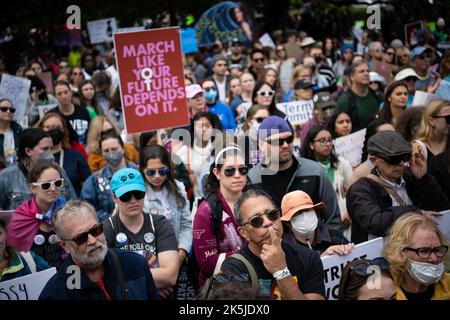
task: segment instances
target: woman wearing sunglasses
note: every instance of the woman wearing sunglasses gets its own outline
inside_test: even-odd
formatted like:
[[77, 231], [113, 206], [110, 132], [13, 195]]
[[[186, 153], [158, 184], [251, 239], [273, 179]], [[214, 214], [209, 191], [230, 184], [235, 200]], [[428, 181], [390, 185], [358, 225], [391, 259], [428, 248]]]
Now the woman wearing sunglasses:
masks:
[[374, 168], [368, 176], [360, 179], [351, 186], [346, 196], [348, 212], [352, 222], [351, 236], [353, 242], [358, 243], [366, 241], [373, 237], [384, 237], [391, 226], [399, 217], [408, 212], [418, 211], [427, 216], [434, 216], [443, 215], [439, 212], [450, 208], [449, 201], [437, 182], [427, 171], [426, 161], [422, 153], [412, 154], [412, 146], [399, 133], [392, 131], [381, 131], [372, 136], [368, 142], [369, 160], [374, 164]]
[[434, 220], [417, 213], [408, 213], [399, 218], [392, 227], [384, 247], [384, 255], [390, 264], [390, 270], [393, 277], [397, 293], [396, 298], [399, 300], [450, 300], [450, 274], [445, 272], [445, 268], [444, 264], [448, 261], [448, 249], [449, 243], [447, 238], [439, 228]]
[[352, 168], [349, 162], [344, 158], [336, 155], [333, 147], [334, 141], [329, 130], [324, 127], [314, 125], [303, 142], [301, 151], [302, 157], [315, 161], [324, 168], [327, 174], [328, 178], [332, 184], [337, 196], [338, 203], [340, 208], [341, 216], [343, 224], [343, 229], [348, 229], [351, 223], [348, 216], [345, 197], [347, 192], [352, 174]]
[[[238, 230], [238, 225], [233, 210], [236, 201], [242, 193], [247, 183], [247, 174], [249, 169], [246, 165], [239, 149], [233, 145], [218, 152], [210, 169], [206, 189], [209, 194], [206, 201], [201, 202], [196, 212], [193, 223], [194, 235], [193, 243], [196, 260], [199, 268], [199, 285], [203, 286], [204, 282], [215, 273], [220, 270], [220, 267], [225, 257], [233, 254], [243, 247], [245, 241], [241, 236]], [[215, 207], [211, 207], [210, 203]]]
[[273, 87], [268, 82], [260, 81], [256, 83], [254, 90], [252, 98], [253, 104], [259, 104], [267, 107], [270, 115], [275, 115], [280, 117], [285, 118], [286, 116], [282, 111], [278, 110], [275, 104], [275, 91]]
[[110, 181], [114, 173], [123, 168], [132, 168], [137, 169], [136, 165], [128, 159], [127, 155], [124, 148], [124, 144], [120, 136], [116, 135], [115, 132], [109, 132], [104, 135], [102, 135], [100, 145], [103, 156], [106, 162], [106, 165], [96, 172], [90, 175], [88, 179], [85, 182], [81, 191], [80, 198], [88, 202], [96, 209], [97, 215], [100, 221], [103, 221], [109, 217], [113, 212], [115, 205], [111, 193]]
[[172, 165], [168, 151], [163, 147], [159, 145], [150, 145], [141, 150], [140, 159], [140, 170], [146, 181], [146, 195], [144, 201], [144, 211], [153, 214], [157, 214], [165, 216], [172, 225], [178, 242], [178, 255], [180, 267], [191, 249], [192, 241], [192, 219], [190, 214], [189, 203], [183, 183], [178, 181], [173, 178]]
[[30, 187], [33, 193], [33, 197], [20, 205], [16, 210], [11, 222], [8, 227], [8, 243], [18, 251], [27, 251], [31, 250], [41, 257], [52, 267], [60, 268], [66, 256], [63, 249], [59, 245], [51, 220], [56, 211], [65, 201], [60, 192], [64, 184], [60, 167], [54, 162], [48, 161], [44, 161], [37, 164], [29, 174], [29, 181]]
[[[389, 264], [387, 260], [381, 257], [372, 260], [362, 259], [355, 260], [347, 264], [343, 271], [339, 285], [338, 298], [340, 300], [396, 300], [396, 295], [395, 286], [391, 275], [389, 271]], [[379, 286], [374, 285], [379, 283]]]
[[9, 166], [14, 163], [17, 159], [17, 151], [19, 143], [19, 137], [23, 130], [21, 126], [17, 122], [13, 120], [14, 114], [16, 110], [13, 106], [12, 100], [6, 99], [0, 99], [0, 168], [2, 169]]

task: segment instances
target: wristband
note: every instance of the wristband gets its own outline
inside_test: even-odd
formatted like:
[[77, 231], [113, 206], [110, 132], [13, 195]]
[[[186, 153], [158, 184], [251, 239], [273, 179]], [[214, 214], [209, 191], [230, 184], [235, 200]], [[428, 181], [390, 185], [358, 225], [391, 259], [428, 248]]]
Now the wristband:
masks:
[[285, 278], [289, 276], [291, 276], [291, 274], [288, 268], [287, 267], [282, 270], [277, 271], [272, 274], [273, 276], [276, 280], [280, 280]]

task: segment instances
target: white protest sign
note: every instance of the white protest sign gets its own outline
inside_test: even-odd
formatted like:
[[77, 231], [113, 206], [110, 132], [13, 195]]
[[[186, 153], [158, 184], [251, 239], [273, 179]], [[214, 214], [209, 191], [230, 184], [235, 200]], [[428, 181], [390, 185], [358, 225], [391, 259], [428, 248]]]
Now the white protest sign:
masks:
[[39, 113], [39, 119], [42, 119], [45, 114], [46, 113], [50, 110], [56, 107], [58, 105], [56, 104], [48, 104], [46, 105], [40, 105], [36, 107], [38, 109]]
[[432, 217], [438, 224], [439, 229], [442, 231], [449, 241], [450, 239], [450, 210], [440, 212], [444, 215], [440, 216], [434, 216]]
[[301, 125], [313, 118], [313, 112], [314, 104], [312, 100], [305, 101], [297, 101], [285, 103], [279, 103], [275, 105], [278, 109], [286, 114], [288, 121], [294, 126]]
[[365, 138], [366, 129], [362, 129], [349, 135], [337, 138], [334, 142], [334, 146], [336, 155], [341, 156], [350, 162], [351, 166], [354, 167], [358, 166], [361, 162], [362, 150]]
[[90, 39], [91, 44], [96, 44], [106, 42], [113, 42], [113, 36], [117, 31], [118, 28], [116, 18], [107, 18], [109, 19], [104, 19], [92, 21], [87, 22], [87, 27]]
[[383, 238], [379, 237], [379, 238], [358, 244], [353, 248], [352, 252], [344, 256], [333, 255], [322, 258], [323, 267], [324, 273], [326, 300], [336, 300], [338, 296], [339, 284], [343, 270], [348, 263], [358, 259], [374, 259], [382, 256], [383, 242]]
[[135, 27], [130, 27], [122, 28], [118, 28], [116, 32], [113, 33], [122, 33], [133, 32], [146, 30], [144, 26], [137, 26]]
[[275, 49], [276, 47], [276, 46], [272, 39], [268, 33], [265, 33], [264, 35], [259, 38], [259, 42], [261, 43], [263, 47], [269, 47]]
[[31, 82], [29, 79], [13, 76], [3, 73], [2, 78], [0, 84], [0, 99], [6, 98], [11, 100], [16, 111], [14, 115], [14, 120], [18, 120], [22, 118], [26, 112], [27, 104]]
[[14, 279], [8, 281], [0, 282], [0, 300], [38, 300], [40, 294], [48, 281], [56, 272], [56, 268], [53, 267], [49, 269]]
[[424, 107], [428, 106], [428, 104], [434, 100], [438, 99], [437, 98], [434, 94], [428, 93], [424, 91], [416, 90], [414, 96], [412, 104], [412, 107]]

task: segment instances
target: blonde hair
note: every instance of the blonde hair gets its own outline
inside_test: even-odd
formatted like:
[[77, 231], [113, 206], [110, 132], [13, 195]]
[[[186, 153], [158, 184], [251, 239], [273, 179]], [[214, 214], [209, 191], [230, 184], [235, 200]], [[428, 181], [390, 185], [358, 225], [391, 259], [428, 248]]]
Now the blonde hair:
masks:
[[[430, 230], [436, 233], [440, 241], [441, 245], [448, 245], [448, 241], [445, 236], [437, 226], [433, 220], [419, 213], [413, 212], [402, 215], [396, 222], [395, 222], [389, 231], [387, 239], [384, 246], [383, 255], [389, 262], [390, 266], [390, 271], [396, 285], [400, 285], [407, 270], [406, 266], [408, 260], [407, 255], [403, 251], [404, 248], [409, 246], [413, 233], [419, 228]], [[447, 255], [443, 257], [445, 262]]]
[[311, 78], [312, 76], [312, 72], [311, 68], [302, 64], [299, 65], [294, 68], [294, 69], [290, 83], [290, 85], [289, 83], [290, 88], [294, 88], [295, 83], [299, 80], [298, 78], [301, 72], [308, 70], [310, 73]]
[[103, 115], [99, 115], [94, 118], [91, 122], [89, 128], [87, 140], [87, 144], [89, 152], [93, 152], [100, 153], [101, 151], [101, 144], [100, 144], [102, 132], [103, 125], [106, 120], [111, 125], [115, 132], [117, 136], [120, 136], [120, 131], [116, 125], [108, 117]]
[[442, 109], [446, 106], [450, 106], [450, 102], [443, 100], [434, 100], [426, 107], [423, 113], [420, 125], [420, 127], [417, 132], [415, 139], [419, 140], [426, 143], [430, 143], [433, 138], [434, 138], [435, 134], [433, 128], [429, 125], [429, 120], [433, 119], [440, 111]]

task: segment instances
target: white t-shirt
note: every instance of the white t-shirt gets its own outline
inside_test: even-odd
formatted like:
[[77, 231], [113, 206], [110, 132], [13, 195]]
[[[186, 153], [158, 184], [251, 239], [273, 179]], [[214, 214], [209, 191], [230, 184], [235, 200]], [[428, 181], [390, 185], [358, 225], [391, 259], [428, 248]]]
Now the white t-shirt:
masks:
[[224, 80], [221, 84], [215, 76], [213, 77], [217, 86], [219, 98], [220, 98], [220, 101], [226, 104], [228, 104], [227, 99], [226, 85], [226, 81]]
[[13, 132], [11, 128], [9, 128], [4, 134], [4, 139], [3, 146], [5, 159], [7, 163], [8, 166], [15, 162], [17, 159], [15, 147], [14, 136]]

